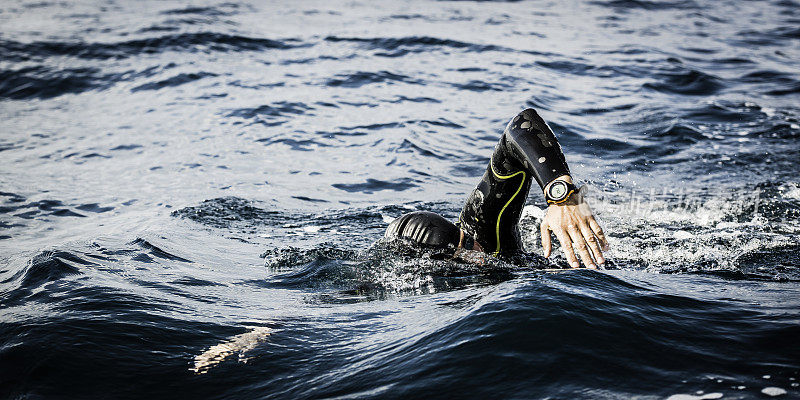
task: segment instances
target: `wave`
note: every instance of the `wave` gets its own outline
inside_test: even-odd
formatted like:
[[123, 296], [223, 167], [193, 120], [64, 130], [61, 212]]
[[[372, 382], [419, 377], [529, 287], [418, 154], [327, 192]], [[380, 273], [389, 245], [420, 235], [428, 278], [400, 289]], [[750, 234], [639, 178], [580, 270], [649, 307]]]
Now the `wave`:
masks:
[[208, 226], [219, 228], [229, 228], [233, 226], [243, 224], [248, 225], [259, 224], [257, 225], [288, 222], [294, 219], [294, 216], [288, 213], [267, 210], [257, 206], [253, 202], [237, 197], [223, 197], [203, 201], [199, 206], [186, 207], [172, 212], [171, 216], [192, 220]]
[[783, 42], [797, 40], [800, 36], [800, 29], [795, 26], [779, 26], [771, 29], [763, 30], [748, 29], [738, 32], [729, 42], [735, 45], [746, 46], [768, 46], [777, 47]]
[[418, 186], [413, 179], [405, 178], [399, 178], [392, 181], [387, 181], [370, 178], [367, 178], [365, 182], [361, 183], [336, 183], [331, 185], [332, 187], [349, 192], [358, 192], [366, 194], [370, 194], [379, 191], [385, 190], [400, 191], [404, 191]]
[[[23, 204], [19, 201], [12, 201], [12, 205], [0, 206], [0, 214], [11, 214], [20, 210], [20, 212], [12, 216], [24, 219], [34, 219], [43, 216], [74, 217], [84, 217], [86, 216], [70, 209], [70, 206], [64, 204], [62, 201], [49, 199], [34, 201]], [[85, 208], [92, 212], [96, 203], [90, 203], [77, 206], [77, 209]], [[20, 197], [18, 199], [24, 199]]]
[[696, 70], [691, 69], [689, 70], [683, 70], [671, 73], [660, 73], [661, 81], [644, 83], [643, 87], [665, 93], [687, 95], [710, 95], [715, 93], [724, 87], [720, 79], [715, 76]]
[[41, 66], [23, 68], [16, 70], [0, 70], [0, 98], [19, 100], [36, 98], [41, 99], [46, 99], [68, 94], [75, 94], [93, 90], [100, 90], [110, 87], [120, 78], [120, 74], [103, 74], [99, 68], [68, 68], [56, 70]]
[[561, 72], [578, 75], [586, 75], [587, 73], [596, 69], [596, 67], [582, 62], [563, 60], [558, 61], [536, 61], [535, 64], [546, 68]]
[[[273, 383], [297, 397], [334, 396], [409, 398], [491, 398], [501, 391], [506, 397], [530, 397], [532, 385], [539, 396], [557, 398], [626, 398], [644, 396], [665, 397], [687, 388], [700, 387], [706, 390], [740, 394], [730, 388], [742, 385], [758, 389], [772, 383], [762, 370], [782, 376], [781, 382], [788, 382], [798, 355], [793, 346], [793, 336], [800, 334], [799, 326], [776, 319], [757, 307], [742, 307], [735, 301], [694, 298], [695, 294], [674, 295], [601, 273], [583, 271], [532, 278], [516, 285], [497, 285], [494, 290], [475, 291], [432, 309], [417, 310], [424, 320], [413, 327], [398, 326], [370, 333], [369, 344], [354, 343], [337, 351], [335, 355], [348, 361], [326, 365], [324, 378], [298, 379]], [[656, 376], [687, 376], [682, 384], [666, 385], [645, 380], [626, 379], [641, 372], [643, 368]], [[270, 345], [247, 355], [254, 360], [264, 359], [262, 368], [267, 368]], [[741, 364], [742, 355], [757, 361]], [[349, 334], [361, 338], [357, 327]], [[454, 381], [462, 382], [455, 387], [445, 383]]]
[[214, 16], [229, 16], [239, 14], [239, 9], [241, 5], [233, 3], [225, 3], [215, 6], [204, 7], [196, 6], [190, 6], [183, 8], [178, 8], [161, 11], [160, 14], [165, 15], [191, 15]]
[[452, 83], [449, 85], [456, 89], [460, 90], [464, 90], [476, 92], [495, 91], [501, 92], [512, 88], [512, 85], [500, 83], [496, 83], [488, 82], [480, 80], [473, 80], [463, 83]]
[[80, 274], [80, 269], [76, 266], [85, 266], [94, 265], [93, 263], [85, 260], [71, 253], [63, 251], [47, 251], [39, 254], [33, 258], [22, 276], [21, 283], [21, 288], [31, 288], [66, 277], [70, 275], [76, 275]]
[[30, 61], [44, 61], [48, 57], [62, 56], [83, 59], [121, 59], [140, 56], [144, 54], [156, 54], [168, 51], [201, 51], [232, 52], [296, 49], [300, 44], [288, 44], [289, 40], [284, 41], [230, 34], [210, 32], [197, 32], [195, 33], [182, 33], [158, 36], [147, 38], [105, 43], [95, 42], [74, 42], [42, 41], [26, 43], [9, 40], [0, 40], [0, 49], [7, 61], [19, 62]]
[[779, 139], [796, 139], [800, 138], [800, 126], [796, 123], [778, 123], [767, 124], [765, 128], [757, 130], [751, 133], [753, 136]]
[[678, 123], [671, 125], [665, 129], [653, 133], [648, 137], [655, 138], [663, 138], [668, 140], [659, 140], [661, 143], [682, 146], [691, 145], [709, 138], [699, 130], [685, 124]]
[[48, 302], [51, 296], [48, 292], [40, 289], [44, 286], [57, 281], [65, 280], [71, 277], [84, 275], [83, 268], [96, 266], [96, 264], [70, 252], [55, 250], [41, 252], [33, 257], [25, 264], [15, 269], [13, 264], [6, 265], [4, 269], [0, 271], [0, 275], [8, 274], [0, 283], [0, 299], [3, 307], [12, 307], [26, 304], [31, 301]]
[[696, 9], [700, 8], [696, 2], [692, 0], [662, 1], [636, 0], [607, 0], [605, 1], [592, 1], [589, 3], [593, 4], [618, 9], [639, 9], [652, 11], [655, 10], [682, 9]]
[[358, 88], [367, 85], [377, 83], [383, 83], [392, 84], [396, 82], [406, 83], [418, 85], [423, 83], [421, 80], [415, 79], [405, 75], [397, 74], [387, 71], [371, 72], [359, 71], [352, 73], [339, 74], [332, 78], [326, 80], [324, 84], [331, 87]]
[[251, 119], [264, 116], [269, 117], [292, 116], [305, 114], [308, 111], [313, 109], [313, 108], [303, 103], [291, 102], [278, 102], [271, 105], [264, 105], [252, 108], [244, 108], [233, 110], [225, 116], [232, 117], [236, 117], [248, 119]]
[[130, 243], [138, 246], [144, 249], [148, 250], [149, 254], [161, 259], [171, 260], [169, 261], [192, 262], [189, 260], [184, 258], [170, 253], [153, 244], [146, 240], [141, 238], [138, 238]]
[[0, 70], [0, 99], [4, 98], [17, 100], [34, 99], [48, 99], [67, 94], [77, 94], [95, 90], [99, 91], [108, 89], [120, 82], [133, 81], [155, 75], [158, 71], [174, 67], [175, 64], [168, 64], [162, 67], [150, 67], [139, 70], [130, 70], [120, 73], [102, 73], [103, 69], [93, 67], [75, 68], [56, 68], [41, 66], [26, 67], [16, 70]]
[[174, 87], [209, 77], [213, 77], [218, 76], [218, 74], [207, 72], [200, 72], [196, 73], [182, 73], [164, 80], [140, 85], [131, 89], [131, 92], [134, 92], [150, 90], [161, 90], [159, 89]]
[[392, 128], [396, 128], [405, 126], [404, 124], [397, 122], [389, 122], [387, 123], [382, 123], [363, 125], [341, 127], [338, 129], [345, 131], [354, 131], [365, 130], [369, 131], [385, 129]]
[[331, 145], [312, 139], [304, 139], [282, 138], [262, 138], [255, 141], [266, 145], [281, 144], [288, 146], [293, 151], [312, 151], [316, 148], [323, 147], [332, 147]]
[[[426, 51], [432, 47], [444, 47], [458, 49], [475, 52], [496, 51], [502, 51], [506, 49], [492, 45], [484, 45], [447, 39], [442, 39], [424, 36], [416, 36], [393, 38], [366, 38], [350, 37], [328, 36], [324, 40], [330, 42], [347, 42], [358, 43], [368, 49], [381, 49], [394, 51], [401, 47], [416, 48], [414, 52]], [[410, 48], [406, 51], [412, 51]]]
[[444, 204], [434, 203], [422, 203], [415, 207], [392, 205], [377, 206], [364, 209], [356, 209], [328, 210], [315, 213], [285, 210], [278, 210], [261, 203], [237, 197], [230, 196], [206, 200], [196, 206], [190, 206], [171, 212], [173, 217], [188, 219], [210, 227], [219, 228], [245, 229], [259, 227], [280, 227], [288, 229], [301, 229], [307, 226], [313, 226], [319, 228], [337, 228], [341, 229], [343, 225], [354, 225], [354, 229], [377, 228], [385, 229], [386, 219], [398, 216], [403, 213], [419, 209], [434, 210], [442, 213]]
[[767, 117], [762, 108], [753, 103], [747, 103], [724, 101], [711, 101], [687, 111], [681, 115], [681, 118], [691, 122], [714, 123], [718, 124], [745, 123], [762, 122]]
[[407, 293], [435, 292], [463, 288], [471, 285], [496, 283], [513, 278], [513, 266], [493, 259], [483, 265], [451, 260], [449, 256], [418, 248], [399, 241], [387, 242], [380, 241], [365, 250], [345, 250], [330, 244], [324, 244], [305, 249], [291, 247], [270, 249], [262, 255], [267, 269], [273, 273], [268, 280], [261, 284], [266, 287], [290, 289], [305, 289], [320, 292], [313, 298], [325, 302], [339, 302], [362, 301], [390, 293], [398, 294]]
[[397, 153], [415, 153], [425, 157], [429, 157], [438, 159], [442, 160], [449, 159], [453, 155], [445, 154], [438, 154], [415, 143], [407, 139], [404, 139], [399, 146], [392, 150]]
[[230, 110], [225, 116], [237, 118], [245, 120], [250, 120], [252, 124], [261, 124], [267, 126], [276, 126], [285, 123], [287, 118], [293, 118], [299, 115], [304, 115], [315, 108], [304, 103], [280, 101], [269, 105], [262, 105], [255, 107], [242, 108]]
[[782, 89], [777, 89], [766, 91], [765, 94], [773, 96], [782, 96], [800, 93], [800, 82], [798, 82], [788, 85], [789, 87]]
[[794, 78], [794, 75], [788, 73], [772, 70], [758, 70], [756, 71], [749, 72], [739, 77], [740, 81], [751, 83], [771, 83], [787, 85], [788, 84], [794, 84], [798, 83], [798, 80]]

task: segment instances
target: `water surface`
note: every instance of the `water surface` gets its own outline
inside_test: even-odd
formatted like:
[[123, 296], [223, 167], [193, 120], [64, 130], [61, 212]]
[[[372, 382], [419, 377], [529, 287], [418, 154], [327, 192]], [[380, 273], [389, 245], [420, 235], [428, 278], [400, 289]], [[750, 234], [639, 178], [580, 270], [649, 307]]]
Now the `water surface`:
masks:
[[[491, 2], [410, 0], [387, 2], [326, 1], [223, 3], [210, 1], [40, 2], [12, 0], [0, 7], [0, 398], [669, 398], [800, 397], [800, 255], [800, 106], [800, 6], [795, 1], [579, 1]], [[403, 254], [375, 244], [390, 220], [411, 210], [432, 210], [455, 220], [467, 193], [474, 187], [507, 120], [526, 107], [535, 107], [558, 134], [575, 178], [593, 187], [590, 201], [612, 241], [609, 270], [547, 274], [537, 268], [565, 265], [561, 255], [546, 265], [511, 265], [496, 261], [482, 267]], [[538, 193], [532, 193], [521, 224], [527, 250], [541, 255], [537, 226], [545, 207]]]

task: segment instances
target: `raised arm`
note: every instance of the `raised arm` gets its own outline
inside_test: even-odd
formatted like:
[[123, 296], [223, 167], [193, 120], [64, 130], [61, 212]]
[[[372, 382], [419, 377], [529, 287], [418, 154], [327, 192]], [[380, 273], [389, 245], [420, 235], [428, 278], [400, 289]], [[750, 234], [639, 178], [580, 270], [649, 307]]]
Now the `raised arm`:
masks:
[[595, 220], [591, 211], [573, 184], [569, 169], [558, 141], [552, 131], [542, 118], [532, 109], [526, 109], [510, 121], [493, 153], [488, 167], [481, 181], [468, 198], [459, 218], [458, 225], [468, 235], [473, 236], [485, 251], [499, 257], [513, 257], [522, 247], [517, 224], [533, 179], [537, 181], [549, 205], [546, 215], [541, 226], [542, 240], [545, 256], [549, 257], [552, 250], [550, 231], [554, 233], [561, 243], [571, 266], [578, 268], [580, 264], [575, 254], [577, 252], [586, 267], [593, 268], [605, 262], [602, 253], [608, 246], [602, 230]]
[[595, 219], [590, 208], [574, 185], [560, 145], [553, 132], [542, 118], [533, 109], [524, 111], [510, 122], [505, 134], [507, 146], [517, 155], [530, 170], [543, 192], [549, 207], [540, 226], [541, 236], [545, 257], [549, 257], [552, 251], [551, 232], [557, 237], [571, 266], [577, 269], [580, 265], [575, 254], [577, 252], [586, 267], [594, 268], [605, 263], [602, 251], [608, 249], [608, 243], [601, 228]]

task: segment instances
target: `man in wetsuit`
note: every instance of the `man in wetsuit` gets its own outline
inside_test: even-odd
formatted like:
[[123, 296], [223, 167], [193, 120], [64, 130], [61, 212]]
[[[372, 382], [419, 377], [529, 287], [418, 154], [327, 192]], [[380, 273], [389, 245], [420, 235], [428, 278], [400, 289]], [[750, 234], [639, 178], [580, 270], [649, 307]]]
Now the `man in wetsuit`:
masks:
[[456, 224], [434, 213], [421, 211], [408, 213], [396, 219], [388, 226], [385, 236], [389, 240], [401, 238], [421, 245], [452, 252], [456, 256], [469, 250], [483, 252], [502, 259], [513, 260], [522, 253], [523, 249], [517, 225], [533, 179], [538, 183], [549, 206], [540, 228], [545, 258], [550, 256], [552, 248], [550, 231], [556, 235], [572, 268], [580, 268], [576, 251], [586, 268], [594, 268], [605, 263], [602, 251], [609, 248], [603, 232], [582, 196], [574, 185], [560, 145], [551, 129], [535, 110], [527, 108], [509, 122], [496, 147], [481, 181], [469, 196]]

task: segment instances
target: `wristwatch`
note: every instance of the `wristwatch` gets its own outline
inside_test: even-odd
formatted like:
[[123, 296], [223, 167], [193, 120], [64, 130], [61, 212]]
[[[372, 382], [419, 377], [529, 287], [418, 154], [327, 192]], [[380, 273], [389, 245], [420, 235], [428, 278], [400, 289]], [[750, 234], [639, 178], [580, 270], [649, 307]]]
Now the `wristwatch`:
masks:
[[565, 202], [573, 193], [577, 192], [577, 188], [573, 184], [561, 179], [556, 179], [547, 186], [545, 190], [545, 198], [548, 204], [559, 204]]

